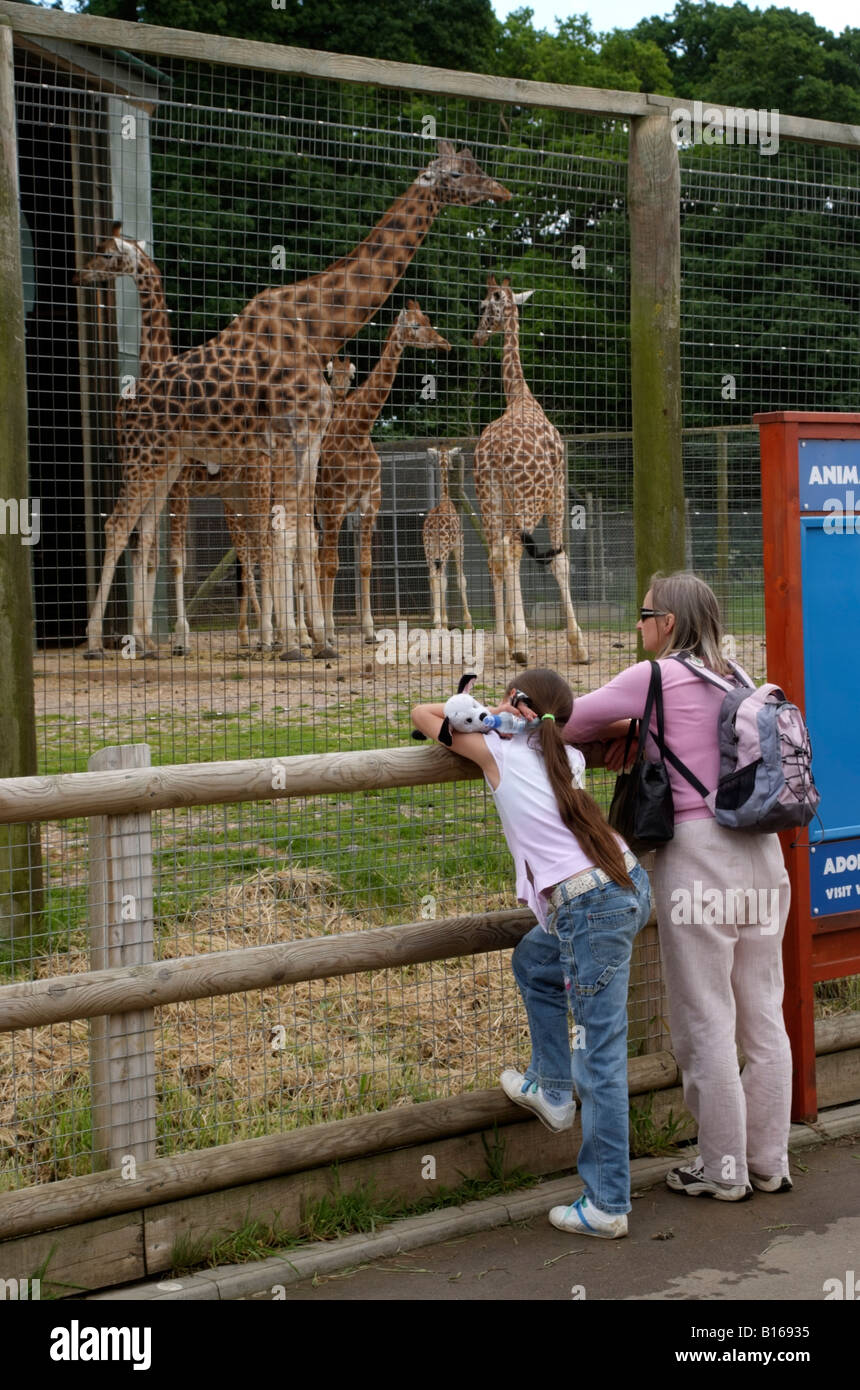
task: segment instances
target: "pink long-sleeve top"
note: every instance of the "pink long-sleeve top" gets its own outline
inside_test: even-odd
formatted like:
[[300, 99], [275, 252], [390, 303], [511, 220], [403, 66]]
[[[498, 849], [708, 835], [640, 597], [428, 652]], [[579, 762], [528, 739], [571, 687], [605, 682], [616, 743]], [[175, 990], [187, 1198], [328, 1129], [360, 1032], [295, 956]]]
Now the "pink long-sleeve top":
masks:
[[[660, 660], [663, 690], [665, 744], [710, 791], [716, 787], [719, 773], [718, 721], [723, 692], [684, 667], [679, 661], [669, 658]], [[592, 693], [576, 697], [570, 719], [564, 727], [563, 736], [567, 742], [578, 743], [594, 739], [599, 730], [618, 719], [643, 717], [652, 670], [648, 660], [629, 668]], [[700, 794], [671, 764], [666, 763], [673, 796], [676, 822], [708, 818], [712, 815]], [[654, 740], [648, 737], [645, 756], [656, 760], [659, 755]], [[652, 713], [649, 730], [656, 731], [656, 716]]]

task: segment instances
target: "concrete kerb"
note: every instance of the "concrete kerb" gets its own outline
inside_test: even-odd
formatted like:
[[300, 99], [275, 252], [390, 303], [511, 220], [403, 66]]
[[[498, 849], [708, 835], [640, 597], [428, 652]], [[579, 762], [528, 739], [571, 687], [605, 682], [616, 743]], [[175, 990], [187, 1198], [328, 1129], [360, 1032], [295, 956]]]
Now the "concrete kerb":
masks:
[[[88, 1301], [232, 1301], [243, 1299], [273, 1300], [279, 1287], [351, 1269], [382, 1258], [484, 1231], [504, 1224], [545, 1216], [551, 1205], [573, 1201], [583, 1188], [575, 1174], [541, 1183], [538, 1187], [404, 1219], [377, 1233], [352, 1235], [261, 1261], [203, 1271], [176, 1280], [167, 1277], [89, 1295]], [[844, 1136], [860, 1133], [860, 1103], [822, 1113], [815, 1125], [792, 1125], [789, 1143], [790, 1151], [801, 1151]], [[667, 1171], [679, 1161], [674, 1157], [636, 1159], [631, 1164], [631, 1191], [641, 1192], [663, 1180]], [[697, 1152], [693, 1148], [684, 1151], [687, 1160]]]

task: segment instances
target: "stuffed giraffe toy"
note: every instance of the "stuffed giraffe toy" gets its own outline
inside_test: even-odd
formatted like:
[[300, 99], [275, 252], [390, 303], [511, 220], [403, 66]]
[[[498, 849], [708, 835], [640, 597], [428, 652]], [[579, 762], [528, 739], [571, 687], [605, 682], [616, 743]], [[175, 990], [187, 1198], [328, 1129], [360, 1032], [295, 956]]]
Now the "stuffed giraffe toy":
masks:
[[[534, 291], [515, 294], [506, 278], [500, 286], [491, 274], [473, 344], [481, 347], [493, 333], [504, 333], [502, 377], [507, 404], [505, 411], [482, 432], [474, 456], [474, 481], [488, 546], [496, 622], [495, 646], [497, 658], [528, 665], [528, 636], [520, 584], [520, 564], [524, 546], [537, 559], [550, 564], [559, 589], [570, 651], [575, 662], [588, 662], [588, 652], [574, 613], [569, 584], [569, 559], [564, 546], [566, 523], [567, 487], [564, 445], [556, 428], [551, 424], [525, 381], [520, 359], [518, 309]], [[552, 545], [548, 553], [537, 555], [530, 532], [546, 516]]]
[[361, 629], [365, 643], [376, 642], [371, 608], [370, 581], [372, 562], [372, 536], [381, 500], [381, 462], [371, 440], [371, 430], [390, 393], [405, 347], [450, 351], [450, 344], [435, 331], [417, 303], [411, 299], [390, 328], [381, 356], [367, 378], [334, 413], [323, 442], [316, 492], [316, 504], [321, 530], [320, 557], [319, 561], [326, 641], [334, 646], [333, 594], [338, 567], [338, 539], [345, 515], [356, 507], [360, 508], [360, 547]]
[[139, 583], [135, 584], [132, 631], [138, 652], [157, 654], [145, 635], [146, 593], [155, 583], [158, 519], [185, 461], [245, 468], [256, 552], [261, 558], [262, 643], [272, 644], [271, 610], [284, 639], [283, 660], [301, 656], [295, 619], [293, 565], [300, 567], [316, 657], [336, 655], [326, 642], [316, 567], [313, 503], [319, 453], [333, 407], [324, 364], [375, 315], [404, 273], [438, 213], [449, 204], [472, 205], [488, 199], [508, 200], [511, 193], [482, 172], [470, 151], [439, 140], [437, 157], [422, 171], [358, 246], [323, 272], [295, 284], [260, 292], [214, 339], [154, 367], [129, 404], [119, 448], [124, 481], [116, 508], [106, 523], [106, 547], [99, 587], [88, 625], [88, 656], [101, 656], [103, 617], [116, 566], [136, 526], [139, 532]]
[[446, 595], [448, 558], [453, 553], [463, 612], [464, 630], [471, 630], [473, 625], [468, 606], [463, 561], [463, 535], [459, 514], [449, 496], [448, 475], [450, 465], [463, 454], [459, 448], [449, 449], [428, 449], [428, 453], [437, 463], [440, 482], [440, 501], [425, 517], [422, 532], [423, 542], [428, 568], [433, 610], [433, 626], [438, 629], [448, 627]]
[[[242, 518], [246, 505], [242, 497], [242, 476], [222, 477], [218, 465], [207, 466], [188, 462], [169, 493], [171, 567], [175, 586], [177, 621], [173, 639], [173, 653], [180, 656], [190, 651], [190, 637], [184, 605], [185, 543], [190, 496], [219, 496], [223, 503], [226, 521], [242, 572], [242, 597], [240, 602], [238, 632], [240, 648], [249, 645], [247, 614], [249, 597], [260, 621], [260, 609], [254, 578], [252, 540]], [[141, 316], [139, 358], [141, 379], [155, 367], [173, 357], [171, 328], [160, 273], [154, 261], [146, 254], [144, 243], [122, 235], [122, 223], [115, 222], [110, 235], [100, 243], [95, 254], [75, 276], [74, 282], [84, 285], [111, 283], [125, 274], [134, 280], [138, 293]], [[117, 410], [117, 432], [123, 432], [127, 415], [126, 402], [121, 397]], [[153, 595], [147, 590], [146, 636], [151, 640]]]

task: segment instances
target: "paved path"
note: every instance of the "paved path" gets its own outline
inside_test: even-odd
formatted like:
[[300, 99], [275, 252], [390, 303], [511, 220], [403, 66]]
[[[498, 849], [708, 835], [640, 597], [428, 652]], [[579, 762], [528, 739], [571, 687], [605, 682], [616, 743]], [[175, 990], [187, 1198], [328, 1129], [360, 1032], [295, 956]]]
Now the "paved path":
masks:
[[[359, 1269], [318, 1276], [314, 1286], [308, 1280], [285, 1288], [286, 1301], [442, 1300], [453, 1301], [620, 1300], [825, 1301], [827, 1279], [845, 1284], [846, 1272], [854, 1271], [856, 1302], [860, 1303], [860, 1135], [791, 1155], [794, 1192], [782, 1195], [756, 1194], [751, 1201], [735, 1204], [675, 1194], [661, 1182], [634, 1199], [628, 1238], [613, 1242], [559, 1233], [540, 1217], [389, 1257]], [[767, 1315], [774, 1320], [786, 1311], [772, 1308]]]

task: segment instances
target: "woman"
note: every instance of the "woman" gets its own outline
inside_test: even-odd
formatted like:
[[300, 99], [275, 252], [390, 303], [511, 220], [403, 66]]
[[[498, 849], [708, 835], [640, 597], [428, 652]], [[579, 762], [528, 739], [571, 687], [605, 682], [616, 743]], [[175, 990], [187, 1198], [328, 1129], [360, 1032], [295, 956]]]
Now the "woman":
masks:
[[[533, 1055], [525, 1073], [506, 1067], [500, 1082], [509, 1098], [531, 1110], [554, 1132], [570, 1128], [575, 1111], [572, 1077], [581, 1100], [582, 1136], [577, 1169], [586, 1189], [576, 1203], [551, 1209], [548, 1219], [561, 1230], [607, 1238], [625, 1237], [630, 1207], [626, 1006], [632, 941], [650, 914], [650, 890], [647, 875], [582, 787], [585, 762], [581, 752], [566, 748], [559, 730], [571, 718], [572, 691], [555, 671], [524, 671], [495, 712], [516, 711], [534, 722], [535, 729], [505, 739], [496, 733], [453, 734], [453, 751], [479, 764], [489, 784], [515, 864], [518, 899], [531, 907], [540, 924], [523, 938], [514, 952], [513, 967], [527, 1012]], [[444, 717], [442, 705], [419, 705], [411, 711], [416, 728], [437, 738]], [[568, 1001], [577, 1026], [572, 1054], [568, 1028]]]
[[[675, 806], [675, 837], [657, 851], [653, 880], [673, 1050], [682, 1072], [685, 1102], [698, 1123], [699, 1159], [669, 1172], [666, 1181], [674, 1191], [732, 1201], [744, 1200], [755, 1188], [769, 1193], [791, 1190], [787, 1152], [791, 1095], [791, 1054], [782, 1016], [783, 981], [781, 943], [789, 906], [789, 884], [777, 835], [733, 830], [719, 826], [700, 793], [670, 764], [666, 764]], [[724, 693], [673, 657], [679, 653], [725, 678], [733, 674], [721, 654], [721, 623], [717, 600], [711, 589], [693, 573], [653, 577], [637, 622], [645, 650], [659, 658], [665, 714], [665, 744], [709, 790], [717, 785], [719, 771], [718, 716]], [[617, 738], [644, 710], [651, 674], [649, 661], [627, 669], [599, 690], [577, 699], [562, 736], [572, 743], [599, 736]], [[772, 920], [748, 921], [745, 909], [754, 897], [746, 890], [761, 890], [753, 900], [772, 904]], [[613, 743], [606, 764], [619, 769], [624, 743]], [[745, 1053], [744, 1071], [739, 1073], [736, 1038]]]

